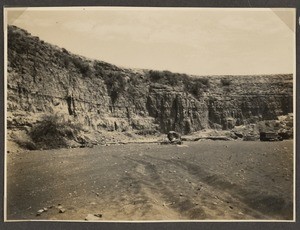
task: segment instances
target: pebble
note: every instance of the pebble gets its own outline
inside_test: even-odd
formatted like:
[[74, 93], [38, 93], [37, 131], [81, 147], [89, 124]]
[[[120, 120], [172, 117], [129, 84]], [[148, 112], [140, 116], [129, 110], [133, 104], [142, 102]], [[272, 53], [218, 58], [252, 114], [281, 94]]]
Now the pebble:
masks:
[[[85, 218], [86, 221], [100, 220], [100, 218], [99, 217], [94, 215], [95, 214], [88, 214]], [[102, 218], [102, 213], [101, 216]]]
[[62, 208], [60, 208], [59, 211], [59, 213], [65, 213], [66, 209]]
[[38, 210], [36, 215], [39, 216], [44, 212], [44, 209], [39, 209], [41, 210]]

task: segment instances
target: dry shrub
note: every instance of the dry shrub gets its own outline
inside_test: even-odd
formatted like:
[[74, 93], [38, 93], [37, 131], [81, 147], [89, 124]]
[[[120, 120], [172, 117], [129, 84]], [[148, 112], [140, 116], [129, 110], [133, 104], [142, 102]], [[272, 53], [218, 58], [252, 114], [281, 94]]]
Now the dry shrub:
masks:
[[54, 149], [59, 148], [68, 147], [68, 141], [78, 141], [78, 135], [82, 129], [81, 125], [77, 123], [65, 120], [63, 116], [56, 114], [54, 115], [45, 115], [40, 122], [33, 127], [30, 133], [31, 138], [35, 144], [38, 148], [49, 149]]

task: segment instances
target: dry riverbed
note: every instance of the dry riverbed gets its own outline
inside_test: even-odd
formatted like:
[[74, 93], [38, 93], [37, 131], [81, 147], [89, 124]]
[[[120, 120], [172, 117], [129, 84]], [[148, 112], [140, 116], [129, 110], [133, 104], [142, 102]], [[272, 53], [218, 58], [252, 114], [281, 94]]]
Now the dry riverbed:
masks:
[[184, 142], [183, 145], [134, 144], [103, 146], [87, 148], [35, 151], [27, 151], [11, 152], [7, 154], [7, 220], [98, 220], [102, 221], [111, 220], [246, 220], [260, 219], [268, 220], [293, 218], [293, 141], [272, 142], [218, 141], [205, 140], [196, 142]]

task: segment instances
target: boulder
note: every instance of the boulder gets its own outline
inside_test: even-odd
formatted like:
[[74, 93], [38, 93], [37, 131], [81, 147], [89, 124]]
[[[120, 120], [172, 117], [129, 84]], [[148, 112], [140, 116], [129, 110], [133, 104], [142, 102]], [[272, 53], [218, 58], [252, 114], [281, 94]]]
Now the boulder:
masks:
[[181, 134], [178, 133], [174, 131], [169, 131], [169, 133], [167, 135], [169, 141], [173, 144], [182, 144]]

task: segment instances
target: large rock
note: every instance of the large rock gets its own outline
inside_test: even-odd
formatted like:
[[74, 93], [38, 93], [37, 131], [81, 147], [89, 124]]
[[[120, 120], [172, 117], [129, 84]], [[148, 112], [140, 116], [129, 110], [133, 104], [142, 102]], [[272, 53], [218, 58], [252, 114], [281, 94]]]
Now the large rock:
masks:
[[173, 142], [177, 141], [181, 141], [181, 135], [178, 133], [174, 131], [169, 131], [167, 136], [169, 140], [169, 141]]

